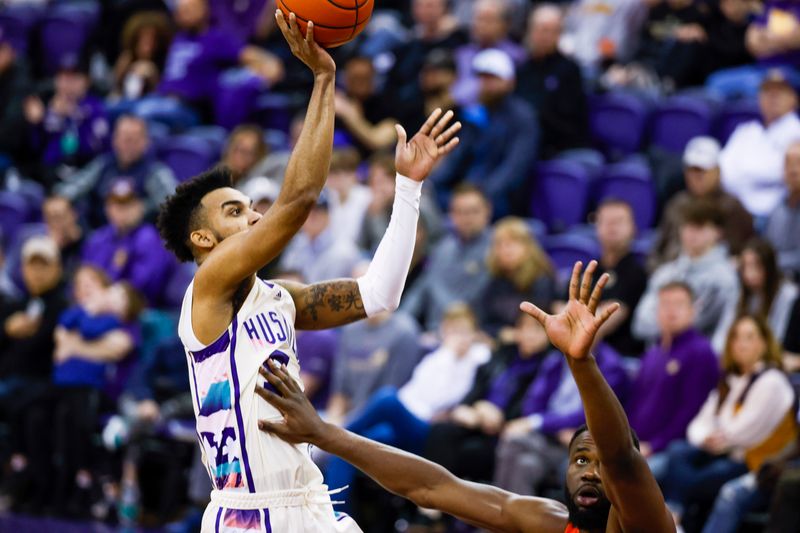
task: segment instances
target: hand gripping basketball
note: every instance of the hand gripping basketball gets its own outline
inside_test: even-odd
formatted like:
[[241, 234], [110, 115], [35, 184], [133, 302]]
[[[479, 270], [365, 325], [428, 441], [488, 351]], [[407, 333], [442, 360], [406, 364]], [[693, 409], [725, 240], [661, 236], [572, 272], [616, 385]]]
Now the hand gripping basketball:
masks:
[[371, 16], [375, 0], [277, 0], [277, 6], [287, 18], [291, 12], [296, 15], [297, 23], [304, 35], [308, 21], [314, 21], [315, 37], [317, 43], [324, 47], [329, 48], [340, 46], [355, 38], [366, 26]]
[[276, 10], [275, 16], [277, 25], [287, 41], [293, 54], [305, 64], [316, 74], [331, 73], [335, 72], [335, 63], [331, 57], [315, 40], [315, 26], [313, 22], [309, 21], [306, 26], [305, 36], [301, 33], [295, 13], [289, 13], [287, 18], [280, 10]]

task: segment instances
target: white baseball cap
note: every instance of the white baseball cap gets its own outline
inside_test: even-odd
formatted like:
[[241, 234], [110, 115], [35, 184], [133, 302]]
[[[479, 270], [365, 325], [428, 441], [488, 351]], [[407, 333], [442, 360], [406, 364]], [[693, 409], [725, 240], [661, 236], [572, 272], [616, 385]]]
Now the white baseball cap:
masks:
[[721, 148], [717, 140], [711, 137], [705, 136], [699, 136], [690, 140], [685, 149], [683, 157], [683, 162], [686, 167], [697, 167], [708, 170], [718, 167]]
[[472, 64], [473, 71], [477, 74], [485, 74], [495, 76], [506, 81], [515, 79], [515, 67], [511, 58], [506, 52], [498, 49], [488, 49], [480, 52], [474, 57]]
[[273, 203], [277, 198], [280, 191], [280, 186], [274, 181], [266, 177], [256, 177], [249, 181], [245, 186], [243, 192], [246, 195], [255, 203], [264, 200], [268, 200]]
[[34, 236], [25, 241], [21, 251], [21, 256], [24, 262], [36, 257], [41, 258], [50, 263], [52, 263], [60, 261], [60, 252], [56, 243], [49, 236]]

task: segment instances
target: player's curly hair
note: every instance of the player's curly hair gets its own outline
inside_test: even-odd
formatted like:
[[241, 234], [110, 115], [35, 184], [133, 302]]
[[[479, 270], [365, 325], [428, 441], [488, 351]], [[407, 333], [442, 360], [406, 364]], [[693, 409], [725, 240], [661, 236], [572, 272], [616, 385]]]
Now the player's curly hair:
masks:
[[201, 200], [206, 194], [217, 189], [232, 186], [232, 179], [230, 170], [223, 166], [217, 166], [179, 185], [176, 189], [174, 194], [169, 196], [161, 205], [157, 221], [158, 229], [167, 249], [173, 252], [181, 262], [194, 261], [194, 255], [190, 244], [189, 235], [201, 226], [204, 220], [201, 208]]

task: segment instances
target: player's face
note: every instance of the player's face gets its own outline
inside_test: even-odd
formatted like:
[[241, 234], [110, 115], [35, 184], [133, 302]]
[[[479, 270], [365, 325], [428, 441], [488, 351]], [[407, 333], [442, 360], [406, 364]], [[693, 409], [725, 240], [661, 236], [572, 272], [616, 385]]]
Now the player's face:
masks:
[[252, 209], [251, 200], [238, 190], [231, 188], [221, 188], [208, 193], [201, 202], [203, 206], [208, 227], [207, 228], [213, 235], [217, 243], [233, 235], [249, 230], [261, 217], [259, 213]]
[[606, 528], [611, 505], [604, 491], [600, 474], [600, 464], [596, 446], [590, 434], [587, 430], [579, 436], [571, 446], [566, 481], [567, 506], [569, 511], [569, 520], [573, 525], [582, 530]]

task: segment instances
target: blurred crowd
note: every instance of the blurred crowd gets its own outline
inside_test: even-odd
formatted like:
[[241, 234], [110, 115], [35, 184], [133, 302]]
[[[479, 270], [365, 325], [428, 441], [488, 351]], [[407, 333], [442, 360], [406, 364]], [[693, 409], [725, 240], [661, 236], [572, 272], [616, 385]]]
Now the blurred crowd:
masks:
[[[424, 189], [414, 255], [400, 310], [332, 331], [297, 332], [305, 392], [326, 418], [363, 435], [423, 455], [463, 477], [525, 494], [561, 498], [568, 441], [584, 420], [580, 397], [562, 355], [553, 350], [539, 324], [517, 310], [522, 300], [557, 311], [566, 299], [565, 283], [574, 261], [595, 259], [611, 277], [601, 305], [621, 304], [594, 350], [600, 368], [622, 402], [672, 511], [686, 532], [800, 531], [800, 444], [797, 401], [800, 388], [800, 148], [800, 0], [577, 0], [553, 4], [511, 0], [380, 0], [363, 35], [332, 52], [337, 63], [336, 135], [327, 185], [299, 234], [259, 276], [313, 282], [361, 273], [388, 225], [394, 194], [395, 122], [414, 132], [434, 108], [453, 109], [463, 125], [460, 146], [433, 171]], [[275, 29], [272, 0], [6, 0], [0, 3], [0, 438], [0, 517], [34, 515], [195, 531], [211, 487], [199, 457], [184, 353], [176, 333], [177, 312], [195, 265], [178, 263], [164, 248], [153, 224], [159, 205], [179, 183], [215, 164], [226, 164], [257, 210], [265, 213], [277, 196], [313, 81]], [[350, 486], [341, 499], [366, 531], [470, 531], [467, 527], [389, 496], [341, 460], [316, 454], [330, 487]]]

